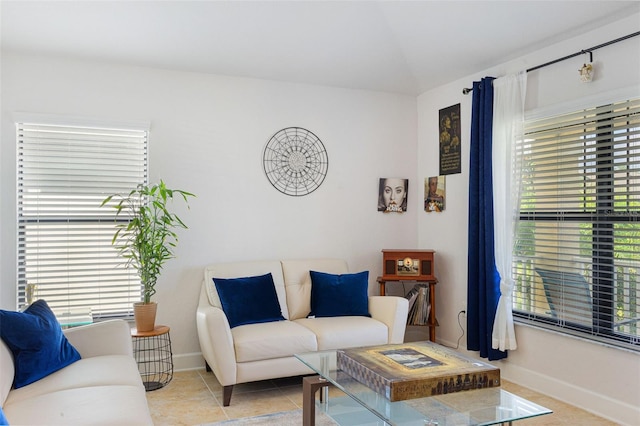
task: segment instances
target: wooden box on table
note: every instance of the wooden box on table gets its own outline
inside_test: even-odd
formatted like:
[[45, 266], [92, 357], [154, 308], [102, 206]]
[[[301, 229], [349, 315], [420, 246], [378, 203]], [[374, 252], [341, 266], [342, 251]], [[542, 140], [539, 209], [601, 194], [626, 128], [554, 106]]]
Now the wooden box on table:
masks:
[[391, 401], [398, 401], [456, 392], [500, 386], [500, 369], [492, 365], [463, 355], [446, 347], [430, 342], [425, 341], [408, 343], [337, 350], [337, 364], [338, 368]]

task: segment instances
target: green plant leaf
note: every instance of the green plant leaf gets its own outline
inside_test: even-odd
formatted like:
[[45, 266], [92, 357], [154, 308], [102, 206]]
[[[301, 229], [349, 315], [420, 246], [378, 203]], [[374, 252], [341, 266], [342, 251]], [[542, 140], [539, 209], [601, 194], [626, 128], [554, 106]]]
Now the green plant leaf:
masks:
[[178, 228], [188, 229], [182, 220], [175, 214], [171, 213], [167, 204], [169, 200], [173, 201], [173, 193], [179, 193], [188, 206], [188, 197], [195, 197], [194, 194], [181, 190], [170, 190], [161, 179], [160, 182], [151, 186], [140, 184], [126, 196], [118, 194], [110, 195], [101, 203], [101, 207], [113, 200], [118, 200], [116, 206], [116, 218], [121, 214], [125, 214], [130, 218], [126, 224], [120, 223], [116, 224], [112, 244], [125, 261], [126, 266], [136, 269], [141, 280], [143, 301], [148, 303], [151, 297], [156, 294], [155, 285], [165, 262], [175, 256], [172, 249], [176, 247], [178, 235], [173, 229]]

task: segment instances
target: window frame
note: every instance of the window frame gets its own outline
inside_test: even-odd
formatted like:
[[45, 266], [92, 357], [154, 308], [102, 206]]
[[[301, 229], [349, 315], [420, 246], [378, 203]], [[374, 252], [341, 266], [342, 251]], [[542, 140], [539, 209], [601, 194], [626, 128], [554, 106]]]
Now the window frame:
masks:
[[[113, 318], [133, 318], [133, 302], [141, 300], [141, 287], [139, 278], [134, 271], [126, 270], [122, 261], [117, 258], [117, 250], [110, 245], [117, 221], [127, 220], [116, 216], [107, 206], [100, 208], [99, 203], [114, 192], [127, 192], [138, 184], [149, 182], [149, 142], [150, 126], [148, 122], [134, 121], [117, 121], [44, 114], [14, 114], [16, 137], [16, 303], [19, 310], [26, 306], [27, 270], [32, 278], [39, 265], [29, 269], [24, 262], [29, 255], [27, 247], [40, 249], [38, 242], [47, 237], [43, 234], [27, 242], [26, 231], [31, 224], [36, 227], [74, 230], [87, 241], [78, 243], [73, 235], [52, 237], [71, 246], [71, 242], [93, 248], [98, 244], [103, 245], [106, 255], [83, 260], [88, 271], [80, 272], [82, 278], [93, 276], [75, 288], [73, 282], [73, 256], [66, 260], [69, 277], [66, 300], [51, 296], [53, 300], [49, 304], [56, 315], [61, 316], [73, 315], [90, 309], [94, 320]], [[55, 196], [57, 182], [47, 179], [51, 158], [45, 153], [46, 147], [40, 152], [25, 155], [24, 126], [28, 128], [61, 129], [61, 142], [51, 142], [51, 146], [71, 145], [75, 142], [80, 143], [81, 149], [90, 147], [106, 151], [112, 149], [109, 153], [98, 153], [83, 164], [82, 158], [74, 164], [88, 166], [89, 171], [81, 172], [74, 168], [73, 159], [67, 162], [71, 165], [61, 166], [61, 178], [69, 181], [66, 205], [71, 207], [65, 213], [55, 213], [55, 207], [24, 211], [25, 206], [34, 207], [37, 203], [25, 200], [25, 173], [30, 173], [34, 180], [27, 185], [43, 185], [40, 189], [29, 186], [31, 192], [43, 192], [43, 200], [47, 195], [47, 186], [51, 185], [50, 198], [65, 198], [64, 190]], [[101, 281], [100, 275], [107, 269], [119, 282], [126, 283], [124, 287], [118, 286], [120, 293], [127, 287], [127, 302], [115, 302], [109, 291], [115, 288], [113, 283]], [[114, 135], [125, 135], [135, 141], [131, 153], [120, 153], [112, 146], [115, 142], [105, 140]], [[133, 173], [113, 165], [113, 174], [102, 158], [107, 155], [115, 155], [115, 162], [134, 158]], [[66, 131], [105, 132], [90, 143], [91, 135], [82, 143], [82, 135], [75, 140]], [[75, 197], [72, 192], [84, 184], [88, 190]], [[32, 167], [24, 164], [25, 159], [37, 160]], [[52, 284], [55, 291], [62, 291], [63, 284]], [[87, 199], [84, 209], [77, 202], [85, 198]], [[99, 161], [100, 165], [91, 167], [90, 160]], [[77, 152], [70, 149], [67, 161]], [[84, 173], [75, 179], [70, 172]], [[42, 293], [52, 295], [48, 292], [36, 293], [36, 299], [42, 297]], [[66, 263], [59, 258], [55, 258], [58, 264]], [[69, 137], [68, 142], [63, 141], [63, 137]], [[114, 263], [115, 258], [119, 262], [117, 267]]]
[[[591, 260], [591, 286], [593, 306], [592, 311], [593, 326], [583, 326], [578, 323], [569, 321], [565, 324], [550, 316], [537, 314], [534, 310], [518, 309], [518, 286], [514, 287], [513, 310], [514, 321], [553, 330], [562, 333], [640, 352], [640, 333], [634, 335], [617, 332], [614, 319], [616, 307], [615, 295], [616, 285], [614, 278], [614, 262], [616, 251], [614, 245], [614, 223], [640, 223], [632, 209], [628, 209], [626, 214], [619, 215], [614, 208], [614, 194], [611, 190], [616, 179], [614, 175], [614, 166], [615, 156], [611, 155], [617, 143], [614, 130], [598, 127], [596, 135], [597, 145], [593, 162], [597, 165], [598, 174], [604, 173], [605, 179], [596, 179], [595, 193], [597, 194], [593, 209], [585, 208], [583, 212], [564, 211], [560, 208], [555, 211], [546, 210], [542, 212], [534, 209], [525, 209], [520, 212], [518, 225], [529, 222], [535, 226], [537, 222], [576, 223], [592, 223], [592, 243], [594, 248]], [[640, 99], [640, 94], [635, 90], [625, 96], [620, 91], [614, 101], [592, 99], [582, 100], [583, 104], [563, 108], [544, 114], [537, 112], [526, 116], [526, 124], [545, 118], [560, 117], [568, 112], [577, 114], [590, 109], [594, 109], [593, 105], [614, 105], [625, 99]], [[515, 245], [513, 275], [516, 284], [530, 280], [526, 291], [533, 292], [533, 269], [518, 263], [521, 258]], [[636, 138], [632, 138], [632, 143], [625, 156], [635, 158], [635, 154], [628, 154], [638, 150]], [[636, 124], [627, 124], [627, 128], [636, 129]], [[587, 163], [587, 151], [585, 142], [585, 156], [583, 162]], [[606, 148], [601, 146], [604, 140], [607, 144]], [[608, 217], [603, 213], [594, 212], [610, 212]], [[607, 162], [603, 167], [602, 160]], [[558, 220], [561, 215], [562, 221]]]

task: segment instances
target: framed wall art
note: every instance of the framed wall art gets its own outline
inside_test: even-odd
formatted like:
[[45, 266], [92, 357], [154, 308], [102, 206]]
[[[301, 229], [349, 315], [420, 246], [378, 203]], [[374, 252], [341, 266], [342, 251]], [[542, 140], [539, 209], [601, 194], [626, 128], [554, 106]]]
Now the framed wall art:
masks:
[[434, 176], [425, 178], [424, 191], [424, 208], [426, 212], [442, 212], [445, 208], [446, 191], [445, 188], [445, 176]]
[[461, 139], [460, 116], [460, 103], [452, 106], [439, 110], [439, 135], [440, 169], [439, 174], [444, 175], [461, 173]]
[[323, 182], [327, 174], [328, 166], [328, 154], [321, 140], [312, 132], [306, 129], [298, 127], [289, 127], [278, 131], [269, 140], [263, 151], [263, 166], [265, 174], [272, 186], [282, 193], [291, 196], [305, 196], [316, 190]]
[[379, 182], [378, 201], [378, 211], [385, 212], [393, 212], [402, 213], [407, 211], [408, 197], [408, 179], [402, 178], [380, 178]]

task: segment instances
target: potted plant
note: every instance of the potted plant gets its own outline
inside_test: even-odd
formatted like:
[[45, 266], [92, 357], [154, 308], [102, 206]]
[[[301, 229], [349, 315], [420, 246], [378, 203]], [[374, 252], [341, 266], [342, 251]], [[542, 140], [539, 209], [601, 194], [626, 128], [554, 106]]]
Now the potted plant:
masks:
[[[168, 202], [173, 200], [174, 196], [182, 198], [188, 204], [188, 197], [195, 195], [182, 190], [174, 190], [167, 188], [162, 179], [160, 182], [152, 185], [140, 184], [127, 195], [115, 194], [108, 197], [102, 202], [101, 207], [111, 203], [112, 207], [116, 209], [116, 219], [121, 215], [127, 215], [128, 222], [116, 224], [116, 230], [112, 240], [112, 244], [126, 261], [126, 267], [131, 267], [136, 269], [141, 280], [143, 301], [134, 304], [134, 315], [138, 331], [150, 331], [154, 329], [157, 304], [150, 299], [156, 292], [155, 287], [158, 277], [165, 262], [175, 256], [173, 250], [176, 246], [178, 239], [175, 228], [188, 228], [176, 214], [169, 211]], [[143, 312], [150, 318], [144, 319]]]

